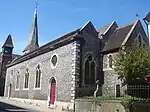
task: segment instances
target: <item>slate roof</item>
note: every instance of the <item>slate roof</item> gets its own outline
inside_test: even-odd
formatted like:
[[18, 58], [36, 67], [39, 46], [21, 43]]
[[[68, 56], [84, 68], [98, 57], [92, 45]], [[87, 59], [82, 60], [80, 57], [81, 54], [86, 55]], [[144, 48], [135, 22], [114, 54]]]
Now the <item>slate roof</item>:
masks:
[[143, 20], [147, 20], [150, 21], [150, 11]]
[[108, 41], [102, 51], [102, 52], [109, 51], [113, 49], [115, 49], [121, 47], [122, 44], [128, 34], [135, 22], [132, 22], [134, 23], [121, 27], [117, 28], [110, 37]]
[[66, 43], [64, 42], [70, 41], [72, 40], [74, 35], [78, 34], [78, 33], [81, 28], [80, 28], [78, 29], [77, 29], [71, 32], [59, 37], [60, 38], [54, 39], [56, 40], [51, 41], [48, 43], [30, 52], [20, 56], [15, 59], [8, 65], [6, 66], [8, 67], [21, 62], [31, 58], [35, 58], [33, 57], [40, 55], [49, 51], [53, 50], [53, 49], [63, 45], [64, 44]]
[[99, 31], [99, 35], [103, 34], [108, 28], [111, 24], [108, 24], [104, 26], [97, 30], [98, 33]]
[[12, 54], [12, 60], [13, 60], [21, 55], [16, 54]]
[[[17, 54], [12, 54], [12, 60], [15, 59], [15, 58], [21, 56]], [[0, 52], [0, 57], [1, 57], [2, 52]], [[1, 59], [2, 58], [0, 58], [0, 59]]]
[[2, 45], [2, 49], [4, 47], [8, 47], [13, 48], [14, 47], [13, 44], [12, 39], [10, 34], [9, 34], [3, 46]]
[[29, 42], [27, 46], [25, 48], [23, 52], [28, 51], [29, 51], [29, 52], [34, 50], [39, 47], [38, 42], [38, 30], [37, 17], [37, 10], [35, 10], [33, 20], [33, 22], [30, 33]]

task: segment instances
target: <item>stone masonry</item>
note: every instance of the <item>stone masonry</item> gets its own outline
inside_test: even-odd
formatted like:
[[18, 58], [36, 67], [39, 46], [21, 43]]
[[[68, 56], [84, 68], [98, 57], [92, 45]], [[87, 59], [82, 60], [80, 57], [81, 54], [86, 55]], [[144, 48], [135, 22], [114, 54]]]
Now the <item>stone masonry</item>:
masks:
[[[71, 101], [71, 93], [72, 83], [71, 85], [72, 77], [72, 67], [71, 67], [73, 60], [72, 62], [73, 56], [72, 58], [73, 49], [71, 48], [76, 47], [76, 45], [72, 43], [71, 43], [67, 45], [66, 45], [52, 51], [50, 51], [44, 54], [40, 55], [35, 58], [33, 58], [18, 64], [8, 68], [7, 70], [7, 74], [5, 90], [5, 97], [9, 96], [8, 95], [8, 90], [10, 82], [12, 84], [11, 97], [25, 98], [30, 99], [47, 100], [47, 97], [48, 99], [50, 89], [49, 88], [50, 84], [49, 82], [52, 77], [54, 77], [56, 81], [56, 85], [57, 89], [56, 90], [57, 95], [56, 102], [57, 100], [62, 101]], [[40, 64], [42, 76], [41, 77], [41, 85], [40, 89], [36, 89], [35, 86], [35, 79], [36, 67], [39, 63]], [[27, 67], [29, 70], [29, 87], [28, 89], [24, 89], [24, 81], [25, 71]], [[53, 54], [57, 54], [58, 58], [58, 60], [56, 68], [52, 69], [50, 63], [51, 56], [53, 56]], [[19, 88], [17, 91], [15, 88], [16, 80], [16, 75], [19, 70], [20, 75], [20, 79]], [[13, 69], [13, 74], [11, 74], [11, 72]]]

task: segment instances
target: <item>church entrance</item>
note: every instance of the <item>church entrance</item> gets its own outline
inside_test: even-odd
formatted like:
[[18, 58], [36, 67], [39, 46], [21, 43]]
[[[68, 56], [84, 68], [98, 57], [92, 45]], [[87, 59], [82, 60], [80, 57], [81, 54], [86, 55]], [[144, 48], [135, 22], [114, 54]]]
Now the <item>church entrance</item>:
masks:
[[50, 96], [49, 105], [54, 104], [54, 103], [56, 99], [56, 81], [53, 77], [50, 82]]

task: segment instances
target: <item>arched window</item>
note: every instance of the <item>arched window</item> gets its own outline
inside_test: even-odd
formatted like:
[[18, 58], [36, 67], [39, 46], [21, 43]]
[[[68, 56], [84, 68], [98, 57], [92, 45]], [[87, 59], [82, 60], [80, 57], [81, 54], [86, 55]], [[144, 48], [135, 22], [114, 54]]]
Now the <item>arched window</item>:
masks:
[[141, 45], [141, 36], [139, 34], [138, 39], [139, 43], [138, 41], [139, 44], [139, 48]]
[[18, 70], [16, 77], [16, 89], [19, 89], [19, 84], [20, 80], [19, 82], [20, 78], [20, 75]]
[[145, 44], [143, 44], [143, 48], [145, 48]]
[[88, 59], [85, 63], [85, 84], [88, 84], [89, 82], [89, 63]]
[[29, 72], [27, 67], [25, 74], [25, 77], [24, 88], [28, 88], [29, 86], [28, 87], [29, 83]]
[[95, 64], [93, 60], [91, 63], [91, 84], [95, 84]]
[[95, 84], [95, 82], [96, 78], [95, 80], [96, 74], [96, 70], [95, 72], [96, 68], [95, 70], [96, 67], [95, 62], [92, 56], [89, 56], [86, 61], [85, 64], [85, 71], [84, 69], [85, 73], [84, 71], [85, 75], [84, 73], [85, 84], [87, 85], [91, 85]]
[[116, 86], [116, 97], [120, 97], [120, 85], [118, 83]]
[[112, 55], [109, 55], [108, 60], [109, 58], [109, 68], [112, 68], [112, 61], [113, 63]]
[[40, 84], [41, 76], [41, 72], [40, 65], [38, 65], [36, 69], [36, 79], [35, 88], [40, 88]]

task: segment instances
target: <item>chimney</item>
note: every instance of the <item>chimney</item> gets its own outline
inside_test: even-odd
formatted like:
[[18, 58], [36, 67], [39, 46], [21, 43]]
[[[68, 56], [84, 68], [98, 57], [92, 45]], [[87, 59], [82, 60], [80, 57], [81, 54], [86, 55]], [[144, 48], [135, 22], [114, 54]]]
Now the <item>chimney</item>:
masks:
[[143, 19], [147, 27], [147, 31], [149, 43], [149, 48], [150, 46], [150, 12], [149, 12], [144, 19]]

